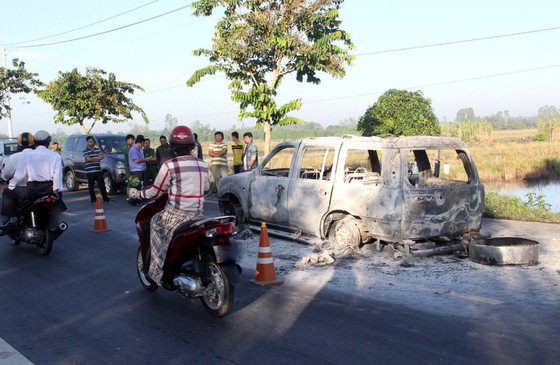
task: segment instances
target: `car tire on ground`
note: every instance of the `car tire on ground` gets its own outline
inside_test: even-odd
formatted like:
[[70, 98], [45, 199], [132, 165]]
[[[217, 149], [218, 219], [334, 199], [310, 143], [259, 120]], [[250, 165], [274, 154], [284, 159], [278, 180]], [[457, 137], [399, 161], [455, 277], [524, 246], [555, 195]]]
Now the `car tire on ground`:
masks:
[[69, 170], [65, 173], [64, 178], [64, 186], [65, 184], [67, 190], [70, 191], [77, 191], [79, 187], [79, 183], [77, 182], [74, 174], [72, 170]]
[[117, 189], [110, 173], [106, 171], [103, 174], [103, 178], [105, 185], [106, 191], [108, 195], [113, 195], [115, 194]]
[[343, 245], [349, 245], [353, 247], [360, 247], [362, 244], [362, 236], [360, 226], [364, 224], [351, 216], [347, 216], [333, 223], [329, 232], [329, 237], [330, 241], [336, 244], [336, 246]]

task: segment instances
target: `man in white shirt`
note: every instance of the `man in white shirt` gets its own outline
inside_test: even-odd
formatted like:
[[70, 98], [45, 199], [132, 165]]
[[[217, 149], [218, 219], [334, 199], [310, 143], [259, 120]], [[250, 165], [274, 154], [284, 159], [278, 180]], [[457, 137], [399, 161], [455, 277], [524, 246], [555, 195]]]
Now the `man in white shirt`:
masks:
[[[32, 134], [28, 132], [23, 132], [18, 138], [18, 151], [10, 156], [6, 161], [2, 170], [1, 179], [7, 182], [13, 177], [19, 161], [25, 156], [23, 155], [31, 151], [34, 146], [34, 139]], [[7, 216], [6, 209], [4, 205], [6, 200], [5, 195], [14, 192], [9, 189], [4, 189], [2, 193], [2, 205], [1, 209], [2, 219], [2, 224], [4, 224], [8, 221], [9, 217]], [[15, 188], [19, 189], [23, 189], [28, 181], [20, 182], [20, 186]]]
[[28, 132], [24, 132], [19, 135], [18, 140], [18, 152], [11, 155], [6, 160], [1, 174], [2, 180], [8, 182], [13, 176], [17, 167], [18, 163], [23, 157], [24, 154], [30, 152], [34, 147], [34, 138], [32, 134]]
[[[12, 190], [4, 195], [4, 202], [5, 214], [9, 217], [9, 221], [3, 226], [0, 226], [0, 229], [7, 229], [17, 225], [17, 200], [20, 199], [32, 198], [36, 196], [52, 192], [61, 197], [62, 189], [62, 165], [60, 155], [48, 149], [51, 139], [50, 134], [42, 129], [35, 134], [34, 138], [36, 147], [33, 151], [26, 153], [18, 164], [14, 175], [10, 181], [7, 190]], [[27, 183], [24, 189], [15, 188], [25, 183]]]

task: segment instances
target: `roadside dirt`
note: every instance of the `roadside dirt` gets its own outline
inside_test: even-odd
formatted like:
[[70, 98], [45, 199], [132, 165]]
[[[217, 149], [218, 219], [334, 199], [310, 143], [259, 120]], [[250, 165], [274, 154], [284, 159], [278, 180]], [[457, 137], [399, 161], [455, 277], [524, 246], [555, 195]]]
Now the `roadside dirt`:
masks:
[[[452, 255], [407, 258], [395, 260], [393, 250], [386, 248], [379, 253], [373, 245], [367, 245], [356, 255], [328, 264], [319, 260], [319, 264], [310, 264], [308, 257], [317, 257], [318, 252], [315, 247], [281, 239], [270, 237], [271, 248], [277, 275], [287, 285], [305, 285], [311, 292], [326, 288], [349, 294], [392, 303], [396, 303], [431, 312], [462, 316], [480, 316], [494, 311], [501, 306], [524, 304], [518, 309], [527, 315], [537, 316], [539, 306], [557, 306], [560, 295], [560, 225], [484, 219], [481, 233], [497, 237], [521, 237], [539, 241], [539, 264], [531, 266], [491, 266], [475, 263], [467, 259], [460, 259]], [[260, 235], [256, 232], [252, 238], [239, 241], [242, 248], [242, 266], [255, 269]], [[249, 279], [254, 272], [244, 274]]]

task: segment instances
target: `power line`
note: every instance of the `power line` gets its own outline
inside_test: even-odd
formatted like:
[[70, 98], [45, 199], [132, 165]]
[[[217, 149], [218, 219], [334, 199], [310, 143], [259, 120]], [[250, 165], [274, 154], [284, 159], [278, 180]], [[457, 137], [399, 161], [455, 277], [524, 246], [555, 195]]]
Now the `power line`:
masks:
[[108, 18], [103, 19], [90, 24], [85, 25], [81, 27], [55, 34], [43, 37], [25, 41], [16, 42], [9, 44], [4, 45], [7, 46], [11, 46], [28, 43], [42, 40], [55, 37], [66, 34], [74, 32], [91, 26], [96, 25], [101, 23], [118, 17], [129, 13], [149, 5], [160, 0], [155, 0], [150, 2], [132, 9], [115, 15]]
[[[500, 73], [482, 76], [468, 78], [427, 84], [405, 87], [405, 89], [411, 89], [429, 87], [457, 83], [465, 82], [498, 77], [522, 73], [535, 71], [553, 68], [560, 67], [560, 63], [556, 65], [552, 65], [520, 70]], [[309, 104], [330, 101], [353, 98], [372, 95], [384, 93], [386, 90], [382, 91], [378, 91], [352, 95], [333, 98], [320, 99], [308, 101], [304, 103]]]
[[479, 41], [493, 39], [509, 37], [548, 31], [559, 30], [560, 27], [554, 27], [550, 28], [547, 28], [528, 31], [520, 32], [498, 35], [490, 36], [486, 37], [474, 38], [463, 40], [453, 41], [438, 43], [424, 45], [414, 46], [409, 47], [377, 51], [358, 54], [354, 56], [363, 56], [404, 51], [441, 46]]
[[130, 27], [162, 17], [182, 10], [191, 6], [191, 4], [157, 15], [140, 21], [139, 21], [116, 28], [101, 32], [71, 39], [60, 41], [47, 43], [21, 46], [17, 48], [28, 48], [48, 46], [53, 45], [71, 42], [84, 39], [90, 38], [104, 34], [110, 33], [115, 31], [124, 29]]

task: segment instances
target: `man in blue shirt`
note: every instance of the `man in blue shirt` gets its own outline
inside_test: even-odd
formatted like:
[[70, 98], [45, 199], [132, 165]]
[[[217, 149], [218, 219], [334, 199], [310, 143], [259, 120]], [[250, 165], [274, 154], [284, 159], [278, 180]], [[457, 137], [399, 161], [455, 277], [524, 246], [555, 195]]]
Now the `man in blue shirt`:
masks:
[[129, 154], [129, 158], [130, 174], [138, 179], [138, 184], [131, 184], [131, 186], [137, 189], [141, 189], [145, 182], [146, 162], [151, 161], [156, 161], [156, 157], [144, 157], [143, 146], [145, 139], [141, 134], [136, 137], [135, 143], [130, 149]]
[[86, 138], [87, 145], [87, 149], [82, 152], [85, 160], [85, 170], [88, 182], [88, 187], [91, 203], [96, 203], [96, 196], [94, 190], [96, 180], [101, 194], [105, 202], [111, 202], [111, 199], [108, 197], [100, 165], [100, 161], [103, 160], [104, 156], [99, 148], [96, 147], [95, 140], [91, 135]]

